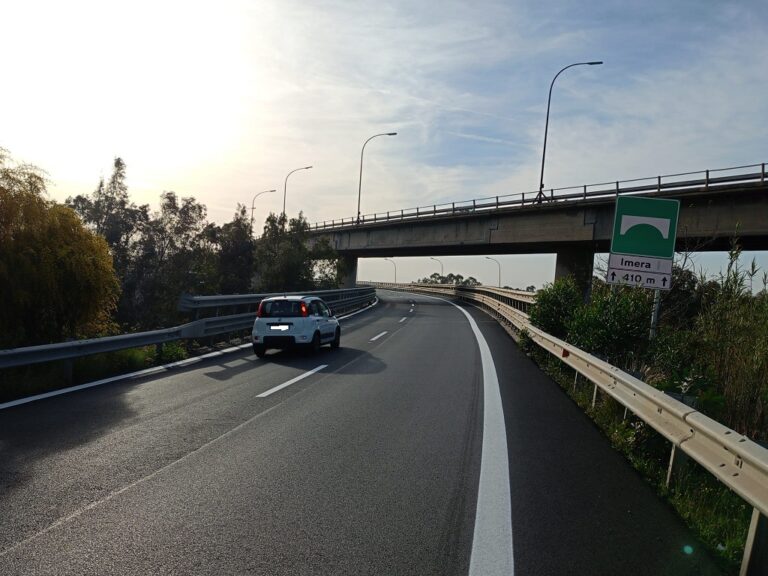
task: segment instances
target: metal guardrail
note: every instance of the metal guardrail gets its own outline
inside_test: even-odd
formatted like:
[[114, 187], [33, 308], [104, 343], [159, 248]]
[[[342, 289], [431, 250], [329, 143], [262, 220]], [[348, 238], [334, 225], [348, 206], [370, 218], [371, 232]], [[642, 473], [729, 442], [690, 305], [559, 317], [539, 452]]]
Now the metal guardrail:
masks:
[[[314, 223], [309, 226], [313, 230], [322, 230], [378, 224], [395, 221], [414, 220], [444, 216], [451, 216], [481, 212], [490, 212], [504, 209], [528, 206], [543, 206], [555, 203], [575, 203], [593, 199], [602, 199], [628, 194], [658, 193], [668, 191], [679, 191], [722, 188], [737, 184], [750, 183], [764, 184], [768, 178], [766, 171], [766, 163], [757, 164], [619, 181], [549, 189], [541, 202], [538, 191], [525, 192], [456, 202], [436, 204], [405, 209], [364, 215]], [[725, 172], [732, 173], [724, 176], [712, 176]], [[700, 178], [691, 179], [692, 175]]]
[[667, 479], [669, 485], [677, 450], [681, 450], [755, 508], [741, 574], [763, 573], [748, 567], [760, 515], [768, 518], [768, 449], [629, 374], [588, 353], [549, 334], [531, 324], [526, 313], [514, 306], [501, 300], [501, 296], [483, 288], [478, 289], [465, 287], [396, 285], [389, 284], [390, 289], [452, 296], [485, 306], [520, 332], [524, 332], [538, 345], [558, 358], [594, 384], [592, 403], [594, 407], [598, 388], [614, 399], [672, 443]]
[[[289, 295], [301, 295], [310, 294], [306, 292], [281, 292], [277, 293], [251, 294], [195, 296], [185, 294], [181, 296], [178, 306], [179, 311], [194, 311], [208, 309], [214, 309], [226, 307], [255, 306], [263, 299], [269, 297]], [[372, 295], [370, 287], [359, 287], [361, 288], [315, 291], [311, 292], [312, 295], [320, 297], [333, 308], [337, 307], [356, 297], [363, 297]]]
[[[158, 330], [100, 338], [4, 350], [0, 350], [0, 369], [60, 360], [66, 360], [101, 353], [118, 351], [124, 349], [161, 344], [182, 339], [193, 339], [250, 329], [253, 324], [256, 312], [204, 318], [176, 327]], [[372, 301], [375, 297], [375, 288], [367, 287], [344, 290], [294, 293], [294, 295], [321, 295], [326, 292], [333, 292], [334, 299], [330, 301], [334, 313], [360, 308]], [[193, 297], [189, 299], [195, 307], [185, 309], [211, 308], [245, 304], [240, 300], [236, 305], [231, 302], [223, 303], [230, 299], [239, 300], [241, 295], [231, 296]], [[262, 298], [282, 294], [261, 294], [243, 295], [250, 299], [249, 304], [258, 303]]]

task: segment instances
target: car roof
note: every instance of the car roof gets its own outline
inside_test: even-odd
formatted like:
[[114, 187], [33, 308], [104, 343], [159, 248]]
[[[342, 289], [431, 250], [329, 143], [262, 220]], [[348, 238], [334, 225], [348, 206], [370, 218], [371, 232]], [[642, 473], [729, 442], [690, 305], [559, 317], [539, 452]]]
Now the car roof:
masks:
[[313, 296], [289, 295], [283, 296], [274, 296], [263, 299], [264, 302], [271, 301], [280, 301], [285, 300], [289, 301], [314, 300], [319, 300], [320, 298]]

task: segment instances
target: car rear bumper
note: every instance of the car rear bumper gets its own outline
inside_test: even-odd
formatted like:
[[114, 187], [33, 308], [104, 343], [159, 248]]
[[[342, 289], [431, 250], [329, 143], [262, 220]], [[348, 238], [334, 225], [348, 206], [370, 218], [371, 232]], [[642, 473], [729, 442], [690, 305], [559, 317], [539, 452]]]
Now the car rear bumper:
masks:
[[263, 336], [258, 343], [262, 345], [266, 348], [274, 348], [281, 349], [290, 348], [296, 346], [296, 341], [294, 336]]

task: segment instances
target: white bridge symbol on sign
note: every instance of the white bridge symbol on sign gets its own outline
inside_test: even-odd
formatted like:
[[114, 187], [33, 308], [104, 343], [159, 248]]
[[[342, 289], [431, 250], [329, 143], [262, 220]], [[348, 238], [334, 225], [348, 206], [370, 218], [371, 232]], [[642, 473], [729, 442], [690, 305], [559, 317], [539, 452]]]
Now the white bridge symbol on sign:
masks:
[[663, 218], [629, 215], [622, 215], [620, 227], [620, 235], [624, 235], [632, 228], [636, 226], [645, 224], [656, 228], [661, 234], [664, 239], [668, 239], [670, 230], [670, 220]]

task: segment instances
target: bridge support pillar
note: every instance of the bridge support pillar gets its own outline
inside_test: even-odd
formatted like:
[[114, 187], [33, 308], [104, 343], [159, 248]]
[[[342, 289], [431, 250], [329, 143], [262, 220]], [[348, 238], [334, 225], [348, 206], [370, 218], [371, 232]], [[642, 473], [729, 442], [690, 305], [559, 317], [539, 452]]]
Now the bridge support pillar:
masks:
[[568, 248], [559, 250], [556, 255], [555, 280], [569, 276], [573, 276], [577, 284], [581, 288], [585, 302], [589, 299], [591, 288], [593, 269], [594, 252], [588, 248]]
[[358, 256], [343, 255], [342, 259], [344, 266], [344, 274], [341, 285], [341, 288], [354, 288], [356, 284], [357, 276], [358, 260]]

